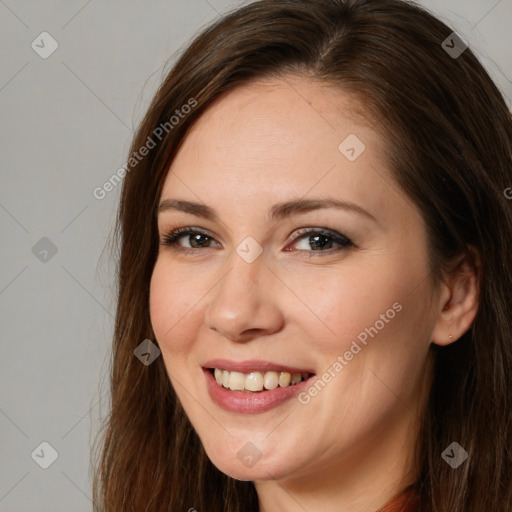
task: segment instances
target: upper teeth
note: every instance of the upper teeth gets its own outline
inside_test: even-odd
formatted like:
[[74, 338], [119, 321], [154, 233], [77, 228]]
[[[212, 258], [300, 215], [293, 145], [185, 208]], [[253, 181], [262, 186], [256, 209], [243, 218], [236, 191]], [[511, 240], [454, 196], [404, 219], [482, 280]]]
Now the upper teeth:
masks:
[[241, 391], [245, 390], [254, 392], [263, 390], [263, 388], [270, 390], [280, 387], [285, 387], [296, 384], [308, 378], [309, 373], [296, 373], [269, 371], [264, 373], [257, 371], [246, 374], [238, 372], [231, 372], [215, 368], [214, 373], [215, 378], [218, 384], [235, 391]]

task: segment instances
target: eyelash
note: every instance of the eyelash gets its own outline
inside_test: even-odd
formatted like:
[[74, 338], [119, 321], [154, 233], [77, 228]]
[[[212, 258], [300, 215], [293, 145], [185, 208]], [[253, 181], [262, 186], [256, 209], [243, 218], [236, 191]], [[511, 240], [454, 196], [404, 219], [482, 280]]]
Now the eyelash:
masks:
[[[330, 254], [355, 246], [351, 240], [335, 231], [323, 228], [303, 228], [298, 230], [297, 235], [292, 241], [292, 244], [303, 238], [307, 235], [311, 236], [318, 235], [324, 236], [331, 239], [336, 243], [340, 246], [324, 250], [299, 250], [299, 252], [314, 253], [322, 252]], [[172, 230], [167, 234], [164, 234], [161, 240], [161, 245], [168, 246], [174, 250], [185, 253], [196, 253], [202, 248], [188, 248], [175, 244], [178, 240], [186, 235], [197, 234], [201, 234], [213, 240], [213, 238], [206, 232], [198, 228], [185, 227]], [[206, 247], [202, 249], [210, 249], [213, 247]]]

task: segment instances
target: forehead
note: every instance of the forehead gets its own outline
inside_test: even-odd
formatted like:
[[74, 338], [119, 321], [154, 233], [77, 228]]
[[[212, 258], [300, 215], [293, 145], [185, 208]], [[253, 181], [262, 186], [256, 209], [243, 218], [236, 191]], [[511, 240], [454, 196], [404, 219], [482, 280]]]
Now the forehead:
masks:
[[[177, 197], [216, 203], [229, 201], [251, 207], [260, 204], [287, 200], [291, 197], [310, 195], [335, 195], [342, 199], [373, 203], [375, 208], [384, 207], [389, 193], [390, 172], [384, 166], [383, 142], [377, 132], [371, 130], [372, 120], [366, 115], [360, 102], [352, 95], [304, 77], [288, 76], [254, 82], [239, 87], [217, 99], [200, 117], [188, 135], [172, 163], [162, 191], [162, 198]], [[340, 150], [346, 140], [360, 145], [356, 150], [365, 149], [353, 162]]]

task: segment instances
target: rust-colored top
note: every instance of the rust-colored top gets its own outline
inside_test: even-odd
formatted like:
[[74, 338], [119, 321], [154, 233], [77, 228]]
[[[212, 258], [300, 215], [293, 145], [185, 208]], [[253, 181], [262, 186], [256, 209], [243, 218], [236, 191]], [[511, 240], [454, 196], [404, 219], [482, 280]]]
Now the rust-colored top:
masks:
[[399, 494], [394, 497], [394, 498], [377, 512], [417, 512], [419, 504], [419, 495], [417, 488], [415, 484], [408, 487], [403, 491]]

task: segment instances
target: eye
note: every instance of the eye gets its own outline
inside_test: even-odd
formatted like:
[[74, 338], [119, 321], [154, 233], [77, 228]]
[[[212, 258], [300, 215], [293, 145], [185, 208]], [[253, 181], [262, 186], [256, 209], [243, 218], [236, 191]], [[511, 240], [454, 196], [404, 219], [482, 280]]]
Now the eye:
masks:
[[[306, 252], [332, 252], [355, 246], [350, 239], [335, 231], [323, 228], [304, 228], [297, 231], [297, 235], [291, 244], [303, 244], [297, 251]], [[194, 249], [209, 249], [214, 247], [210, 245], [215, 239], [201, 228], [187, 227], [175, 229], [163, 236], [160, 243], [165, 246], [169, 246], [178, 251], [191, 252], [198, 252]], [[182, 238], [185, 244], [179, 243]], [[285, 250], [290, 252], [289, 245]]]
[[[161, 244], [167, 246], [171, 246], [177, 250], [185, 250], [183, 251], [193, 250], [197, 248], [209, 248], [208, 243], [213, 240], [206, 232], [198, 228], [190, 228], [186, 227], [177, 229], [162, 237]], [[177, 243], [180, 239], [184, 239], [189, 244], [188, 246]]]
[[[335, 231], [323, 228], [303, 228], [297, 232], [297, 235], [294, 239], [293, 244], [302, 245], [302, 247], [298, 247], [298, 250], [309, 252], [331, 252], [354, 246], [350, 239]], [[334, 243], [341, 247], [333, 247]]]

